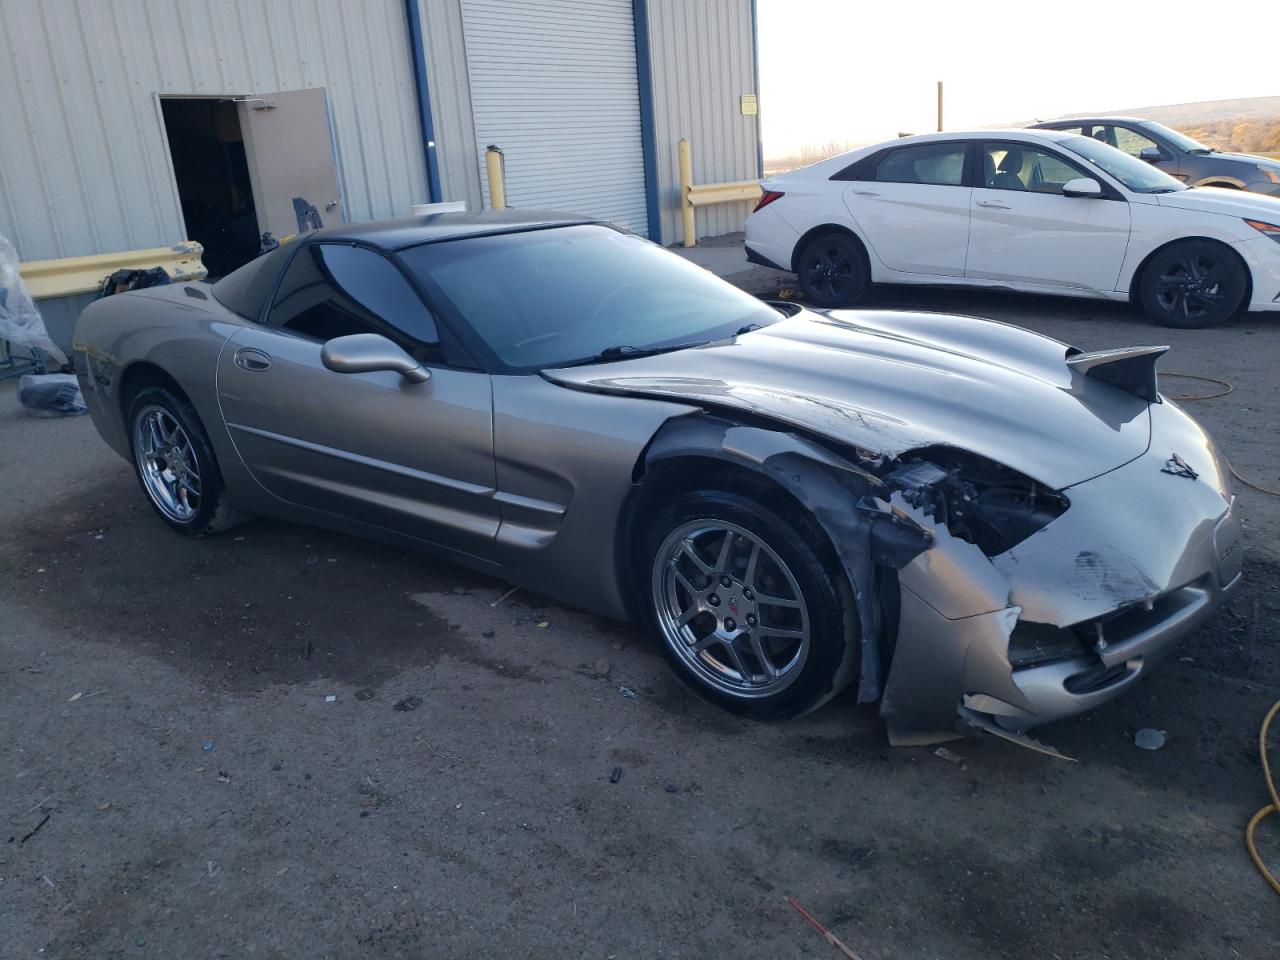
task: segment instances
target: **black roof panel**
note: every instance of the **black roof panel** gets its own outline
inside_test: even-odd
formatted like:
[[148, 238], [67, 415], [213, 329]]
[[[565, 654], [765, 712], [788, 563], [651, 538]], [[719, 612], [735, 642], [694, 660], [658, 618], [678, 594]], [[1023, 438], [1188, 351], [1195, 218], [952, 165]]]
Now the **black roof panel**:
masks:
[[305, 242], [339, 241], [348, 240], [361, 242], [386, 250], [396, 250], [423, 243], [464, 238], [471, 236], [599, 222], [596, 218], [542, 211], [506, 209], [472, 212], [432, 214], [341, 225], [308, 233], [300, 239]]

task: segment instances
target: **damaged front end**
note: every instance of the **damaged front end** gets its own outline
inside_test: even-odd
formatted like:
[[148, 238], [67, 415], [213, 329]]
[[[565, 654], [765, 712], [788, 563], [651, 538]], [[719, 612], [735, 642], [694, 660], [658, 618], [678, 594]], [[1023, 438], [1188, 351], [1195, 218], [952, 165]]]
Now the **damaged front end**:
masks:
[[1239, 529], [1216, 455], [1198, 427], [1175, 408], [1163, 406], [1157, 438], [1193, 452], [1208, 476], [1171, 488], [1152, 451], [1104, 475], [1059, 491], [986, 458], [939, 444], [885, 459], [765, 424], [751, 425], [708, 412], [672, 419], [659, 431], [647, 451], [646, 466], [682, 456], [708, 456], [757, 470], [781, 486], [812, 513], [836, 549], [855, 598], [860, 639], [856, 653], [859, 702], [879, 701], [893, 745], [928, 744], [983, 731], [1056, 755], [1024, 735], [1030, 727], [1089, 709], [1123, 690], [1164, 654], [1170, 643], [1205, 617], [1239, 580]]

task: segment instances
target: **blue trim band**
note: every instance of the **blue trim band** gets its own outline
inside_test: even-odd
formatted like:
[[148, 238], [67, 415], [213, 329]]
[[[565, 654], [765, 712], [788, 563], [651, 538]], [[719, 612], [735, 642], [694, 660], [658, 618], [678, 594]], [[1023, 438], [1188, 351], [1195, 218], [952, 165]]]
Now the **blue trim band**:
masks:
[[422, 134], [430, 202], [439, 202], [443, 199], [439, 176], [436, 150], [434, 124], [432, 115], [423, 26], [418, 0], [406, 0], [406, 9], [417, 96], [417, 102]]
[[652, 70], [647, 13], [648, 9], [647, 0], [632, 0], [642, 141], [647, 218], [649, 239], [657, 243], [662, 244], [662, 234], [657, 171], [656, 126], [653, 103]]
[[764, 179], [764, 160], [761, 122], [759, 108], [760, 93], [759, 52], [759, 38], [757, 8], [757, 0], [751, 0], [752, 51], [755, 92], [757, 100], [757, 111], [755, 119], [757, 142], [757, 178]]

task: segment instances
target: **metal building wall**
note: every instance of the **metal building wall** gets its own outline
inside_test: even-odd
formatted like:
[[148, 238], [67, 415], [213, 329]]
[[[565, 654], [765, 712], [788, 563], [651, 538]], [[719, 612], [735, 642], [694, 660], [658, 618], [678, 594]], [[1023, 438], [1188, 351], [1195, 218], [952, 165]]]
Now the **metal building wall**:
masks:
[[[0, 134], [0, 232], [12, 239], [23, 259], [43, 259], [165, 245], [186, 237], [156, 94], [245, 95], [311, 87], [327, 89], [341, 189], [348, 220], [407, 214], [410, 204], [429, 199], [403, 0], [221, 0], [217, 4], [187, 0], [0, 0], [0, 91], [4, 91], [4, 126]], [[52, 335], [64, 341], [84, 298], [41, 302]]]
[[[647, 0], [654, 101], [655, 143], [663, 242], [668, 245], [681, 240], [677, 143], [683, 136], [691, 140], [694, 183], [711, 183], [758, 179], [758, 118], [740, 114], [740, 95], [756, 92], [752, 0]], [[752, 206], [746, 202], [702, 207], [695, 213], [699, 236], [714, 236], [740, 230]]]
[[422, 12], [432, 111], [443, 201], [467, 201], [469, 211], [484, 209], [481, 181], [482, 158], [478, 157], [460, 0], [417, 0]]

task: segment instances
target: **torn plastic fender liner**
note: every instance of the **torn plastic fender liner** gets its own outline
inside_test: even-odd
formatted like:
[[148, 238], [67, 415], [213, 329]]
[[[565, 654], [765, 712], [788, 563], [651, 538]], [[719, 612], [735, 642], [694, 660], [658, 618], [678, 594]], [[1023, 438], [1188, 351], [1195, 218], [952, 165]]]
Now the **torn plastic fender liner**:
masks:
[[900, 569], [929, 546], [929, 538], [918, 525], [905, 524], [890, 511], [877, 505], [874, 495], [883, 482], [871, 472], [800, 435], [756, 426], [744, 426], [709, 414], [693, 414], [668, 420], [654, 437], [645, 454], [646, 469], [666, 460], [689, 456], [711, 457], [754, 470], [778, 483], [810, 511], [831, 542], [846, 573], [854, 597], [859, 629], [859, 702], [871, 702], [880, 697], [882, 683], [875, 584], [876, 562]]

